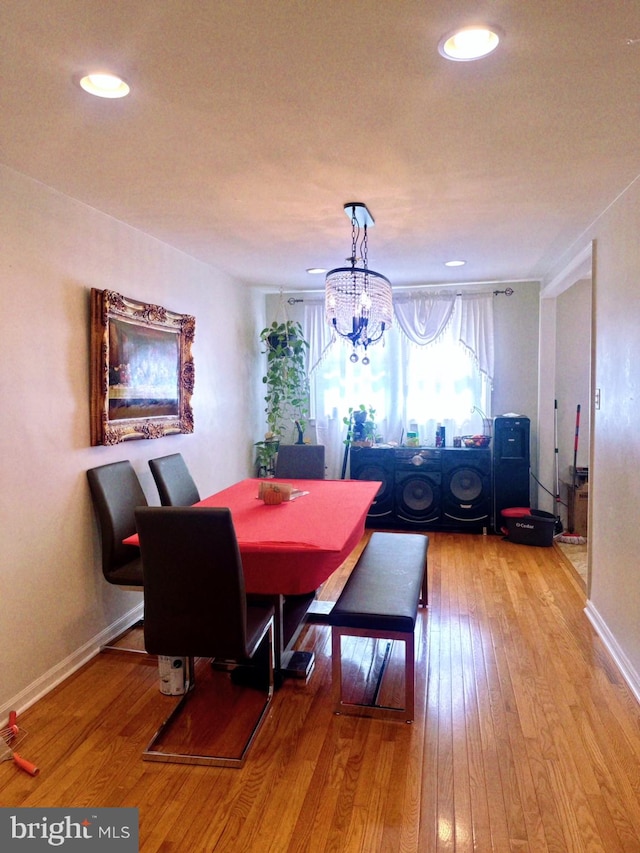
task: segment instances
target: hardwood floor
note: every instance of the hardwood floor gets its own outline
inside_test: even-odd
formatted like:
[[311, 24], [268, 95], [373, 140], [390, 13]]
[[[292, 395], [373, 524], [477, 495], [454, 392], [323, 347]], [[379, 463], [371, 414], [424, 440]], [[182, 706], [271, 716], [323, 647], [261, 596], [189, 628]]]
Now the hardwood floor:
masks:
[[[640, 852], [640, 709], [583, 613], [585, 591], [556, 549], [516, 545], [492, 536], [432, 533], [429, 555], [429, 610], [420, 614], [417, 632], [417, 711], [414, 725], [331, 714], [329, 628], [308, 625], [298, 646], [316, 651], [316, 667], [308, 684], [289, 680], [277, 693], [268, 718], [242, 770], [142, 762], [140, 753], [176, 699], [159, 694], [156, 661], [148, 656], [105, 651], [21, 716], [28, 734], [19, 751], [40, 766], [40, 776], [32, 779], [8, 762], [0, 764], [0, 806], [139, 806], [141, 851], [244, 851], [287, 853], [307, 851], [432, 853], [436, 851], [601, 853]], [[352, 665], [365, 672], [371, 655], [355, 643], [346, 650]], [[347, 565], [322, 589], [321, 597], [334, 598], [349, 569]], [[396, 676], [393, 654], [387, 677], [392, 685]]]

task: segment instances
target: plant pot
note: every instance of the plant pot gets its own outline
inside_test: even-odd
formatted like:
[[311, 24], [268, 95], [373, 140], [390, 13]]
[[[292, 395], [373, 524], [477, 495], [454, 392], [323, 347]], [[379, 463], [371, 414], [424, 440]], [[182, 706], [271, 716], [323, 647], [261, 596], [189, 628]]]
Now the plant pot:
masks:
[[257, 474], [259, 478], [265, 478], [274, 477], [275, 471], [274, 460], [279, 447], [279, 439], [268, 439], [255, 443], [256, 451], [256, 460]]
[[292, 346], [297, 341], [297, 337], [292, 334], [285, 335], [275, 334], [270, 334], [267, 339], [267, 343], [271, 350], [276, 351], [280, 348], [279, 355], [283, 357], [286, 356], [291, 355]]

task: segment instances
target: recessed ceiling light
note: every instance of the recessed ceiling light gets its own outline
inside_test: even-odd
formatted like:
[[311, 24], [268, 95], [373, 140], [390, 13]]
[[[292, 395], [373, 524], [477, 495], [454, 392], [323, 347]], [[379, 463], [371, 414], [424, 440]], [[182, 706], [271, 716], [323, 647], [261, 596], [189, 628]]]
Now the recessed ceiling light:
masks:
[[439, 42], [438, 51], [445, 58], [456, 61], [470, 61], [484, 57], [496, 49], [503, 34], [498, 27], [479, 25], [465, 27], [444, 36]]
[[323, 268], [309, 268], [305, 271], [309, 274], [315, 275], [319, 274], [323, 274], [327, 272], [327, 269]]
[[451, 260], [444, 263], [444, 265], [448, 267], [458, 267], [463, 266], [467, 263], [466, 262], [465, 260]]
[[118, 76], [104, 72], [95, 72], [87, 75], [81, 78], [79, 82], [81, 87], [90, 94], [100, 97], [113, 99], [125, 97], [129, 94], [130, 89], [127, 83]]

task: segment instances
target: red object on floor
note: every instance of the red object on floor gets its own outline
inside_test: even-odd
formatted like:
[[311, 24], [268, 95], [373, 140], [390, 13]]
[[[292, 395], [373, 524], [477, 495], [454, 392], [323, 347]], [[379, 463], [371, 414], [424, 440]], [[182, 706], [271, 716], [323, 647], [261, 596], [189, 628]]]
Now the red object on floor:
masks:
[[[531, 510], [527, 507], [513, 507], [511, 508], [506, 508], [501, 510], [501, 513], [504, 518], [519, 518], [531, 515]], [[501, 531], [506, 537], [509, 533], [508, 528], [502, 525]]]
[[523, 507], [515, 507], [513, 508], [506, 508], [501, 510], [502, 515], [505, 517], [523, 517], [531, 515], [531, 509]]

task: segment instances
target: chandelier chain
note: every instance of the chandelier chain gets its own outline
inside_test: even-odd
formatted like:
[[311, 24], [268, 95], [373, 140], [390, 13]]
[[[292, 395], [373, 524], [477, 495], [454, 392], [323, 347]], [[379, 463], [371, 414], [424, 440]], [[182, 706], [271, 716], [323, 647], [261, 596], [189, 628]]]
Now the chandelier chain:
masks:
[[355, 207], [352, 210], [352, 218], [351, 222], [352, 226], [352, 237], [351, 262], [352, 268], [355, 267], [357, 256], [357, 238], [359, 230], [355, 213]]
[[366, 222], [364, 228], [364, 234], [362, 242], [363, 257], [362, 255], [363, 263], [363, 267], [365, 270], [368, 269], [368, 232]]

